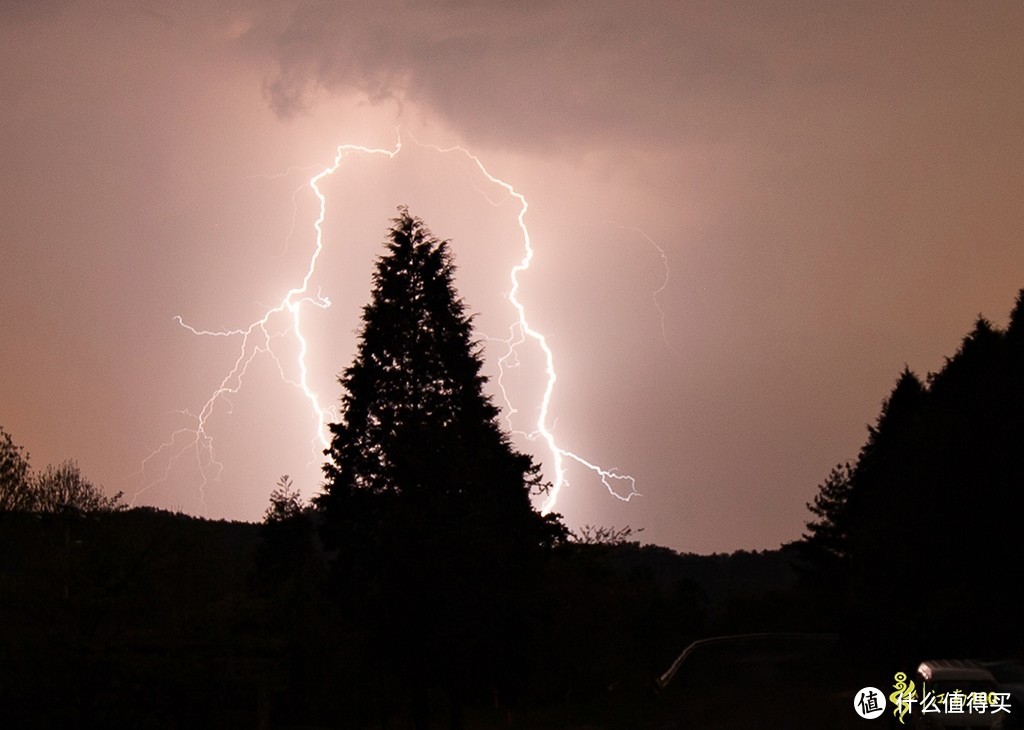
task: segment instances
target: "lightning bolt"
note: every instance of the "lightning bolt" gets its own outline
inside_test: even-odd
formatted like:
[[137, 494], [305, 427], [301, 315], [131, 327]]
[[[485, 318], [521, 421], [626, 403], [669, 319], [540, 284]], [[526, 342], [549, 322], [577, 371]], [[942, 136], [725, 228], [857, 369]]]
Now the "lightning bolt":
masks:
[[[553, 353], [544, 335], [530, 326], [524, 306], [518, 297], [520, 286], [519, 275], [530, 268], [534, 255], [530, 233], [525, 221], [529, 205], [525, 197], [509, 183], [491, 174], [477, 156], [460, 146], [444, 148], [433, 145], [422, 145], [443, 154], [458, 152], [466, 156], [489, 182], [503, 189], [509, 197], [517, 201], [519, 208], [517, 222], [523, 242], [524, 257], [509, 272], [511, 287], [507, 297], [517, 313], [517, 319], [510, 327], [506, 352], [498, 359], [500, 388], [509, 414], [517, 412], [510, 400], [502, 382], [505, 368], [518, 361], [517, 349], [528, 339], [533, 341], [544, 355], [546, 381], [534, 432], [516, 432], [532, 440], [541, 439], [551, 454], [554, 474], [551, 487], [541, 507], [542, 515], [553, 511], [562, 488], [567, 484], [565, 460], [571, 459], [597, 474], [611, 495], [623, 501], [639, 495], [635, 488], [635, 478], [616, 469], [605, 469], [558, 445], [548, 424], [551, 400], [557, 380]], [[629, 484], [629, 491], [623, 494], [615, 489], [613, 482]]]
[[[319, 212], [313, 224], [315, 243], [305, 274], [299, 284], [288, 290], [281, 300], [244, 328], [221, 330], [202, 329], [185, 322], [180, 315], [174, 318], [180, 327], [198, 337], [228, 338], [238, 340], [238, 353], [231, 367], [197, 411], [179, 411], [191, 424], [175, 431], [145, 458], [135, 475], [145, 475], [156, 462], [165, 464], [159, 474], [134, 493], [132, 503], [153, 486], [166, 481], [175, 463], [184, 458], [193, 460], [200, 476], [199, 493], [205, 511], [205, 489], [218, 478], [225, 468], [215, 456], [213, 436], [207, 431], [210, 418], [221, 404], [231, 411], [231, 397], [241, 390], [249, 366], [259, 356], [266, 355], [273, 359], [283, 381], [296, 388], [308, 402], [315, 422], [315, 441], [325, 448], [329, 445], [327, 425], [336, 415], [321, 406], [319, 397], [309, 384], [307, 360], [308, 342], [303, 333], [301, 314], [304, 305], [326, 310], [332, 303], [319, 292], [311, 294], [310, 285], [324, 246], [324, 224], [327, 208], [327, 198], [320, 188], [320, 182], [340, 169], [346, 157], [353, 154], [380, 156], [393, 159], [401, 152], [402, 142], [400, 134], [394, 148], [386, 149], [347, 144], [339, 145], [332, 163], [310, 178], [308, 184], [319, 202]], [[606, 469], [558, 444], [549, 424], [551, 401], [557, 379], [553, 354], [545, 336], [530, 325], [525, 308], [519, 298], [521, 274], [529, 270], [535, 253], [525, 218], [529, 207], [526, 198], [509, 183], [491, 174], [477, 156], [460, 146], [446, 148], [422, 143], [412, 138], [416, 144], [443, 154], [460, 154], [470, 161], [485, 179], [505, 192], [505, 199], [514, 199], [520, 208], [516, 218], [523, 245], [523, 257], [509, 272], [510, 288], [508, 298], [517, 316], [503, 342], [506, 350], [498, 360], [499, 373], [498, 384], [505, 402], [507, 418], [518, 411], [511, 403], [503, 381], [506, 368], [516, 365], [520, 347], [531, 341], [543, 355], [546, 380], [533, 432], [518, 432], [530, 440], [543, 442], [550, 454], [553, 476], [541, 508], [545, 514], [554, 510], [561, 490], [568, 484], [566, 462], [573, 461], [596, 474], [612, 496], [625, 502], [638, 495], [635, 478], [614, 468]], [[273, 348], [272, 340], [290, 332], [300, 347], [297, 359], [298, 379], [289, 379]], [[280, 319], [289, 322], [285, 329], [275, 329], [273, 323]]]
[[670, 268], [667, 253], [664, 248], [641, 228], [634, 226], [619, 226], [620, 229], [633, 231], [647, 241], [657, 252], [662, 262], [663, 274], [662, 283], [652, 293], [652, 301], [659, 315], [659, 322], [662, 339], [667, 348], [678, 357], [682, 357], [681, 353], [669, 342], [666, 329], [666, 313], [659, 300], [659, 296], [665, 291], [668, 286], [670, 278]]

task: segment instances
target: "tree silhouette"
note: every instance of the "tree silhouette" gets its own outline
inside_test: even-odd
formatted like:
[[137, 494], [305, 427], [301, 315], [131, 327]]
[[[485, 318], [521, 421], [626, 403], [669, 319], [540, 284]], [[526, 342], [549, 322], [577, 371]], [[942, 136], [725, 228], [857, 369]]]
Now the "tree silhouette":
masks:
[[89, 480], [82, 475], [76, 461], [68, 460], [56, 466], [50, 464], [41, 473], [32, 473], [28, 457], [21, 446], [16, 446], [8, 433], [0, 427], [0, 511], [39, 512], [55, 513], [70, 510], [86, 513], [120, 510], [126, 507], [120, 492], [113, 496], [107, 496]]
[[848, 502], [853, 481], [853, 470], [849, 462], [834, 467], [807, 508], [816, 518], [806, 524], [807, 530], [798, 546], [802, 558], [816, 568], [812, 575], [814, 581], [833, 583], [845, 577], [848, 568], [849, 552], [849, 517]]
[[[832, 586], [843, 595], [852, 626], [864, 632], [888, 631], [906, 647], [951, 649], [934, 643], [954, 636], [960, 650], [979, 653], [1012, 650], [1024, 643], [1024, 633], [1012, 619], [1013, 595], [1019, 516], [1024, 506], [1024, 359], [1022, 340], [1024, 293], [1022, 289], [1005, 332], [981, 317], [940, 371], [929, 375], [925, 383], [906, 368], [901, 374], [853, 467], [832, 472], [809, 507], [814, 516], [799, 548], [808, 575], [818, 583]], [[984, 626], [1001, 625], [1001, 633], [981, 635]]]
[[105, 512], [121, 510], [126, 508], [121, 491], [111, 497], [106, 495], [88, 479], [82, 475], [78, 463], [70, 459], [56, 466], [50, 465], [33, 479], [35, 502], [34, 507], [37, 511], [54, 513], [68, 511], [87, 513]]
[[28, 456], [24, 454], [23, 447], [15, 445], [10, 435], [0, 426], [0, 511], [28, 511], [34, 508], [34, 497], [30, 477]]
[[291, 478], [287, 475], [282, 475], [278, 481], [275, 489], [271, 492], [269, 505], [264, 512], [264, 524], [284, 522], [299, 516], [302, 514], [304, 507], [300, 492], [293, 485]]
[[334, 571], [348, 611], [374, 631], [373, 656], [388, 663], [380, 672], [394, 672], [411, 693], [416, 727], [426, 727], [425, 697], [431, 677], [444, 684], [452, 701], [452, 727], [459, 727], [459, 696], [483, 680], [496, 686], [511, 663], [512, 646], [522, 629], [521, 608], [532, 573], [548, 547], [566, 535], [556, 516], [541, 517], [530, 504], [531, 491], [541, 488], [541, 472], [530, 456], [516, 451], [498, 424], [499, 410], [483, 391], [482, 356], [472, 331], [472, 319], [454, 287], [454, 269], [448, 243], [434, 238], [423, 223], [402, 206], [390, 229], [384, 254], [377, 261], [370, 304], [365, 305], [356, 358], [339, 379], [344, 389], [342, 419], [333, 425], [324, 492], [315, 500], [324, 517], [324, 542], [339, 552]]

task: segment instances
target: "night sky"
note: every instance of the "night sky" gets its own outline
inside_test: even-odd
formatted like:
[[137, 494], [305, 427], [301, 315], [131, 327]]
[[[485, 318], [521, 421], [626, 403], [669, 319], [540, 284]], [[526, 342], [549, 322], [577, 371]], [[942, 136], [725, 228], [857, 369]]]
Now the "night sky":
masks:
[[[556, 506], [568, 523], [643, 528], [641, 540], [693, 552], [772, 548], [800, 536], [815, 489], [835, 463], [854, 458], [903, 366], [922, 374], [939, 369], [981, 312], [1002, 326], [1024, 281], [1024, 4], [1017, 2], [673, 2], [630, 7], [620, 2], [213, 2], [204, 3], [6, 2], [0, 5], [0, 353], [0, 424], [29, 451], [35, 468], [74, 457], [88, 477], [136, 502], [218, 518], [259, 520], [278, 476], [288, 473], [306, 497], [319, 491], [321, 454], [311, 403], [297, 387], [299, 346], [287, 315], [266, 320], [272, 353], [247, 349], [248, 373], [205, 419], [218, 467], [187, 432], [242, 353], [242, 337], [195, 336], [177, 322], [210, 332], [246, 329], [302, 283], [315, 248], [319, 203], [308, 180], [333, 162], [339, 143], [401, 152], [350, 155], [319, 185], [326, 199], [322, 253], [306, 293], [330, 298], [331, 308], [300, 307], [309, 384], [326, 408], [340, 401], [336, 375], [350, 362], [373, 265], [397, 205], [405, 204], [440, 237], [453, 240], [459, 289], [474, 313], [491, 376], [516, 313], [509, 303], [509, 270], [524, 257], [518, 202], [462, 153], [437, 151], [461, 144], [529, 201], [525, 219], [536, 253], [519, 292], [531, 325], [548, 338], [558, 375], [548, 424], [562, 448], [634, 476], [640, 497], [622, 503], [585, 469], [572, 465]], [[508, 414], [515, 429], [532, 430], [545, 380], [539, 350], [527, 343], [506, 381], [518, 412]], [[550, 474], [552, 458], [542, 443], [519, 439]]]

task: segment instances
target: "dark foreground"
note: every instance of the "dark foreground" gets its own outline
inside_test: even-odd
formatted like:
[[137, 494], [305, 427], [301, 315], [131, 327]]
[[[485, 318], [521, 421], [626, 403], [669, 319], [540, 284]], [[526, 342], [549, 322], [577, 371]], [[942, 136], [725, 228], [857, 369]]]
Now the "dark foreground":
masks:
[[[410, 701], [384, 656], [374, 665], [367, 662], [367, 631], [340, 618], [325, 587], [328, 560], [309, 525], [292, 534], [271, 536], [262, 525], [210, 521], [144, 509], [98, 515], [0, 514], [0, 704], [4, 727], [31, 728], [127, 727], [152, 728], [241, 727], [399, 728], [408, 727]], [[778, 551], [711, 556], [680, 555], [664, 548], [627, 543], [616, 545], [567, 545], [559, 549], [545, 568], [524, 644], [511, 648], [505, 692], [474, 686], [463, 691], [464, 726], [475, 728], [647, 728], [703, 711], [691, 694], [719, 698], [739, 690], [724, 669], [714, 686], [695, 685], [684, 670], [665, 696], [655, 693], [655, 679], [694, 638], [725, 631], [776, 630], [793, 611], [780, 608], [794, 581], [788, 557]], [[449, 694], [436, 684], [428, 688], [432, 727], [448, 727]]]
[[[325, 586], [327, 561], [311, 527], [270, 549], [266, 529], [259, 525], [209, 521], [152, 510], [135, 510], [94, 516], [0, 514], [0, 728], [409, 728], [411, 698], [385, 658], [366, 653], [368, 634], [361, 626], [341, 619]], [[500, 658], [508, 676], [504, 693], [486, 686], [453, 688], [460, 694], [464, 729], [671, 730], [678, 728], [864, 727], [852, 706], [857, 689], [870, 685], [889, 692], [895, 671], [912, 673], [920, 656], [898, 652], [898, 642], [848, 642], [795, 636], [749, 639], [705, 647], [691, 654], [662, 692], [655, 683], [688, 644], [704, 637], [753, 633], [820, 634], [835, 631], [819, 598], [799, 588], [786, 550], [706, 556], [681, 555], [662, 548], [628, 543], [613, 545], [564, 545], [547, 563], [524, 643]], [[428, 681], [430, 728], [448, 728], [451, 689]], [[928, 652], [934, 659], [951, 653], [935, 647]], [[888, 717], [874, 721], [873, 728], [892, 724]]]

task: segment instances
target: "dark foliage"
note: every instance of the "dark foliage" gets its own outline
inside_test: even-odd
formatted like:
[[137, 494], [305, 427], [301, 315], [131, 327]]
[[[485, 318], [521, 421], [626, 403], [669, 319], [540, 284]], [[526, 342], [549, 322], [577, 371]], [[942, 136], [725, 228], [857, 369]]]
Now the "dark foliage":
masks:
[[83, 476], [76, 461], [65, 461], [56, 466], [50, 465], [41, 473], [35, 476], [32, 483], [34, 495], [33, 506], [36, 511], [53, 513], [67, 511], [75, 511], [85, 513], [95, 513], [121, 510], [126, 508], [123, 493], [119, 492], [112, 496], [108, 496], [92, 482]]
[[1024, 503], [1024, 338], [1022, 334], [1022, 289], [1006, 332], [980, 317], [954, 357], [923, 382], [907, 369], [901, 374], [854, 466], [834, 469], [809, 507], [815, 516], [799, 546], [808, 583], [828, 586], [844, 608], [842, 620], [853, 633], [890, 639], [884, 643], [910, 652], [999, 653], [1018, 650], [1024, 642], [1024, 631], [1016, 617], [1020, 516]]
[[629, 542], [635, 533], [643, 532], [643, 527], [635, 530], [628, 525], [622, 528], [608, 527], [585, 524], [576, 531], [570, 532], [570, 537], [573, 542], [586, 545], [616, 545]]
[[805, 556], [816, 566], [812, 577], [819, 582], [838, 583], [846, 577], [849, 557], [849, 541], [847, 505], [852, 485], [852, 466], [848, 463], [834, 467], [824, 483], [819, 486], [819, 492], [807, 506], [816, 519], [808, 523], [803, 547]]
[[[158, 727], [358, 728], [402, 727], [408, 696], [390, 666], [366, 660], [379, 641], [374, 626], [341, 616], [325, 593], [326, 561], [318, 536], [316, 513], [304, 511], [287, 519], [256, 525], [209, 521], [145, 508], [97, 515], [0, 513], [0, 643], [5, 653], [0, 668], [0, 698], [7, 727]], [[802, 622], [777, 597], [793, 583], [787, 555], [778, 551], [707, 556], [681, 555], [664, 548], [627, 543], [600, 546], [563, 543], [542, 566], [535, 590], [515, 603], [523, 622], [498, 696], [466, 697], [466, 726], [476, 728], [579, 728], [587, 725], [634, 730], [658, 726], [652, 719], [659, 708], [652, 681], [690, 641], [711, 634], [801, 628]]]
[[303, 504], [300, 493], [294, 486], [288, 475], [282, 475], [270, 496], [270, 503], [264, 514], [264, 523], [269, 524], [286, 522], [301, 515], [303, 511]]
[[0, 665], [0, 700], [6, 727], [257, 727], [260, 703], [271, 695], [277, 673], [273, 635], [258, 631], [258, 606], [247, 596], [246, 579], [258, 535], [251, 526], [203, 521], [153, 510], [135, 510], [87, 515], [73, 512], [54, 514], [0, 513], [0, 639], [5, 659]]
[[14, 444], [12, 437], [0, 426], [0, 512], [11, 511], [26, 511], [32, 509], [34, 502], [29, 469], [29, 460], [22, 447]]
[[126, 508], [121, 491], [112, 496], [105, 495], [101, 489], [83, 475], [75, 461], [67, 460], [56, 466], [48, 465], [41, 473], [33, 473], [30, 468], [28, 455], [23, 453], [23, 448], [14, 444], [10, 435], [0, 427], [0, 512], [30, 512], [45, 513], [76, 512], [86, 514], [121, 510]]
[[378, 259], [370, 302], [365, 308], [356, 359], [340, 378], [344, 391], [342, 420], [333, 425], [324, 493], [316, 500], [323, 515], [325, 543], [337, 553], [334, 573], [346, 616], [371, 629], [367, 660], [379, 663], [378, 674], [393, 677], [409, 694], [417, 727], [425, 727], [426, 697], [435, 685], [447, 692], [452, 709], [452, 727], [459, 727], [458, 711], [465, 695], [504, 690], [515, 673], [528, 605], [544, 555], [565, 533], [557, 519], [541, 517], [531, 505], [530, 492], [540, 487], [539, 468], [529, 456], [515, 451], [498, 424], [498, 410], [483, 391], [482, 359], [472, 333], [472, 322], [454, 288], [454, 270], [447, 242], [432, 237], [425, 225], [402, 208], [390, 229], [385, 254]]

